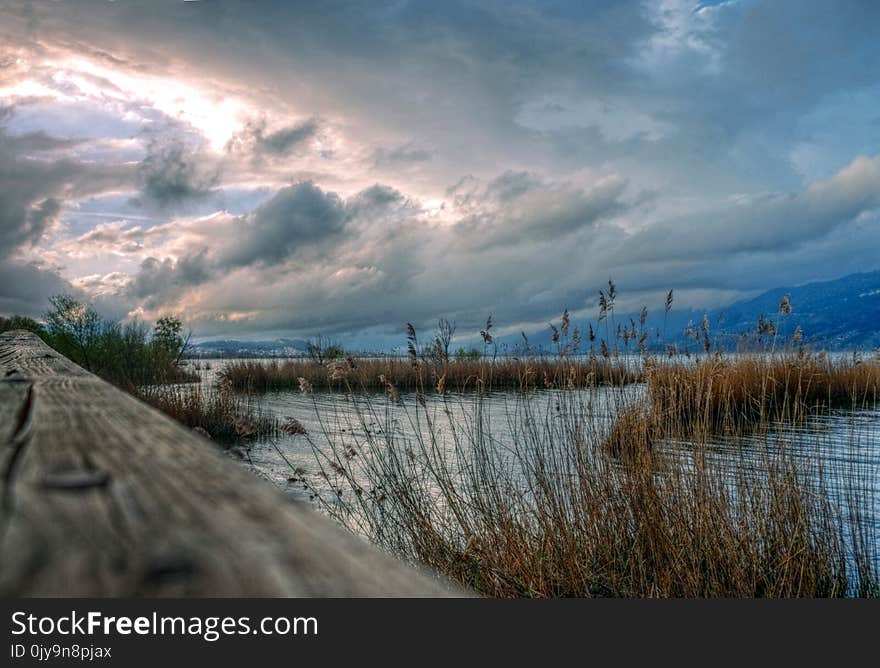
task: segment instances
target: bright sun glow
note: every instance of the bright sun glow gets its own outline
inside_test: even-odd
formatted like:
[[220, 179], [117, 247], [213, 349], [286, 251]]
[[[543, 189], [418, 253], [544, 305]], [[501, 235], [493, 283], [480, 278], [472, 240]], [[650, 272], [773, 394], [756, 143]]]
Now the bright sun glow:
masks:
[[71, 81], [85, 95], [97, 98], [111, 98], [128, 103], [140, 103], [190, 125], [203, 135], [214, 150], [221, 150], [233, 135], [241, 129], [246, 118], [254, 114], [254, 110], [243, 101], [203, 87], [196, 86], [174, 78], [148, 75], [103, 66], [89, 60], [78, 57], [47, 63], [58, 70], [57, 79]]

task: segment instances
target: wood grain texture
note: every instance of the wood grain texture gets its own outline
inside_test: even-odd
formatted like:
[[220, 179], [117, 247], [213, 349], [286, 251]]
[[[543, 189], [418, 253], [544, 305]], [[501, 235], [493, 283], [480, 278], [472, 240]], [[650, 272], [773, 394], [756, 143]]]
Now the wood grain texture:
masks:
[[78, 367], [26, 331], [0, 333], [0, 596], [76, 596], [81, 597], [176, 596], [444, 596], [465, 594], [438, 577], [410, 567], [344, 531], [303, 504], [294, 501], [217, 451], [216, 446], [145, 404]]

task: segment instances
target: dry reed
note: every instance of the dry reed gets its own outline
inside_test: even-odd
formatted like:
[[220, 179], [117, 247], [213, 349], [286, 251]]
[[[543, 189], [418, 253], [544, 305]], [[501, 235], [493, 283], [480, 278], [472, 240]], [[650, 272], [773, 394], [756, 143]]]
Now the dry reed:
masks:
[[[736, 419], [727, 425], [723, 456], [714, 434], [718, 418], [712, 411], [692, 409], [693, 386], [719, 371], [713, 366], [661, 367], [666, 394], [659, 409], [634, 385], [554, 390], [551, 403], [538, 403], [536, 392], [519, 392], [516, 408], [508, 413], [510, 434], [499, 440], [485, 419], [485, 394], [476, 393], [468, 420], [438, 420], [421, 395], [407, 410], [415, 435], [405, 439], [389, 424], [381, 430], [361, 430], [356, 446], [341, 447], [332, 428], [313, 442], [326, 492], [313, 488], [326, 510], [355, 531], [404, 558], [427, 565], [486, 596], [768, 597], [877, 596], [878, 564], [874, 498], [864, 484], [867, 475], [857, 457], [829, 471], [816, 452], [804, 452], [804, 443], [772, 422], [773, 411], [751, 412], [748, 430]], [[722, 365], [728, 382], [745, 384], [735, 396], [749, 397], [760, 368], [766, 382], [790, 378], [794, 403], [818, 400], [818, 396], [864, 397], [874, 376], [855, 365], [830, 373], [823, 360], [800, 357], [803, 368], [795, 369], [793, 360], [779, 360], [765, 367]], [[358, 416], [362, 425], [389, 420], [381, 399], [372, 399]], [[661, 438], [680, 429], [685, 415], [691, 434], [686, 441]], [[824, 384], [801, 382], [819, 370], [825, 370]]]
[[204, 388], [197, 385], [171, 385], [142, 387], [137, 390], [136, 396], [186, 426], [198, 430], [222, 445], [234, 445], [254, 439], [276, 436], [280, 430], [277, 419], [264, 411], [255, 397], [234, 392], [227, 384], [221, 383], [211, 388]]
[[770, 355], [739, 356], [734, 358], [712, 355], [692, 362], [650, 363], [645, 366], [651, 413], [655, 416], [654, 423], [663, 425], [668, 435], [689, 436], [696, 430], [706, 429], [711, 433], [734, 433], [751, 430], [768, 422], [800, 423], [818, 410], [833, 408], [863, 409], [875, 406], [880, 398], [880, 361], [847, 358], [834, 361], [826, 354], [784, 352]]
[[415, 364], [406, 359], [393, 358], [377, 359], [358, 359], [348, 358], [323, 364], [308, 360], [266, 361], [242, 360], [229, 363], [220, 374], [235, 389], [259, 392], [298, 389], [303, 378], [317, 391], [347, 391], [351, 389], [370, 392], [384, 392], [390, 383], [401, 392], [410, 392], [439, 387], [449, 391], [465, 392], [477, 389], [516, 390], [594, 385], [617, 385], [641, 381], [639, 370], [621, 360], [594, 359], [560, 365], [557, 358], [511, 358], [453, 361], [444, 363], [422, 362]]
[[[352, 403], [348, 424], [331, 424], [314, 404], [322, 427], [319, 433], [295, 432], [313, 446], [318, 470], [310, 480], [295, 472], [320, 505], [349, 528], [407, 560], [424, 564], [486, 596], [767, 597], [879, 596], [880, 590], [877, 526], [876, 465], [860, 445], [877, 439], [852, 417], [845, 452], [824, 458], [822, 431], [806, 418], [819, 409], [861, 410], [876, 403], [880, 365], [875, 362], [839, 362], [791, 348], [777, 354], [777, 328], [764, 318], [759, 323], [760, 336], [772, 336], [771, 353], [727, 359], [712, 354], [708, 320], [685, 334], [703, 345], [704, 357], [668, 361], [650, 356], [645, 313], [625, 326], [614, 323], [615, 285], [599, 293], [599, 321], [604, 324], [607, 339], [597, 341], [592, 326], [588, 331], [589, 359], [567, 354], [578, 349], [581, 334], [565, 311], [560, 327], [550, 326], [559, 357], [424, 362], [412, 327], [407, 325], [409, 360], [347, 360], [324, 364], [302, 361], [269, 364], [233, 363], [224, 377], [234, 387], [261, 390], [296, 388], [308, 394], [316, 389], [385, 391], [385, 398], [368, 395]], [[507, 429], [499, 435], [489, 419], [488, 390], [515, 389], [515, 406], [506, 413]], [[643, 357], [642, 373], [628, 368], [621, 353], [633, 342]], [[487, 348], [495, 347], [491, 317], [480, 334]], [[470, 402], [467, 413], [452, 411], [454, 402]], [[787, 317], [792, 305], [785, 297], [779, 311]], [[449, 395], [446, 390], [470, 390], [471, 394]], [[400, 397], [405, 390], [415, 391], [414, 400]], [[408, 434], [399, 429], [400, 420], [410, 423]]]

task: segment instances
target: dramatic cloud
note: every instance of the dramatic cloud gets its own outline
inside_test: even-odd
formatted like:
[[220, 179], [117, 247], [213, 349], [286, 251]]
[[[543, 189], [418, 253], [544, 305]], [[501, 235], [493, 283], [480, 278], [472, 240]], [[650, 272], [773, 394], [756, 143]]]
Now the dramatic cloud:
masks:
[[311, 119], [274, 130], [270, 132], [266, 130], [266, 122], [264, 118], [258, 122], [249, 122], [242, 132], [236, 134], [227, 146], [228, 150], [234, 152], [252, 152], [259, 156], [268, 155], [274, 157], [284, 156], [300, 148], [316, 135], [319, 129], [319, 125], [316, 119]]
[[471, 239], [481, 248], [502, 244], [521, 244], [543, 239], [561, 239], [568, 234], [593, 225], [599, 220], [622, 213], [626, 207], [621, 201], [626, 185], [625, 179], [610, 177], [602, 179], [586, 190], [567, 183], [547, 184], [527, 172], [507, 172], [493, 180], [484, 188], [474, 188], [469, 179], [461, 182], [449, 191], [457, 205], [466, 215], [457, 223], [459, 234], [466, 239]]
[[345, 216], [343, 204], [338, 196], [326, 194], [310, 183], [303, 183], [282, 190], [269, 201], [261, 206], [251, 215], [243, 218], [234, 233], [237, 242], [224, 254], [223, 263], [231, 267], [236, 267], [254, 264], [270, 265], [282, 262], [290, 257], [299, 248], [314, 248], [317, 243], [331, 239], [343, 231]]
[[11, 0], [0, 9], [0, 308], [38, 313], [48, 289], [75, 288], [114, 311], [148, 319], [172, 310], [185, 316], [199, 336], [337, 332], [384, 343], [406, 320], [428, 323], [443, 314], [473, 328], [490, 312], [513, 330], [539, 325], [565, 307], [585, 312], [596, 289], [612, 275], [635, 306], [675, 287], [681, 304], [716, 306], [758, 289], [879, 268], [874, 251], [880, 244], [880, 74], [876, 36], [880, 7], [866, 2], [805, 3], [795, 0], [613, 0], [489, 3], [473, 0], [313, 4], [279, 2], [145, 3], [28, 3]]
[[874, 225], [880, 225], [877, 220], [880, 203], [880, 158], [860, 156], [829, 179], [812, 183], [800, 192], [736, 198], [723, 208], [675, 218], [652, 226], [633, 238], [628, 245], [633, 258], [647, 261], [652, 259], [673, 260], [695, 257], [711, 259], [745, 253], [771, 252], [779, 249], [795, 247], [819, 239], [860, 218]]
[[147, 156], [141, 163], [138, 169], [138, 178], [142, 193], [137, 203], [149, 207], [155, 207], [161, 210], [177, 209], [206, 198], [212, 194], [219, 178], [218, 174], [206, 169], [199, 161], [197, 155], [190, 154], [184, 145], [177, 143], [164, 146], [152, 145]]
[[97, 165], [37, 154], [68, 147], [72, 142], [54, 139], [42, 133], [31, 133], [11, 137], [0, 128], [0, 257], [11, 254], [22, 246], [35, 244], [59, 214], [65, 200], [75, 200], [119, 187], [128, 180], [130, 171], [124, 166]]
[[48, 298], [52, 295], [64, 292], [75, 292], [73, 286], [54, 271], [33, 263], [26, 263], [0, 258], [0, 313], [14, 313], [30, 316], [41, 316], [45, 311]]
[[[160, 261], [150, 256], [141, 263], [140, 270], [129, 284], [123, 285], [127, 293], [136, 298], [142, 299], [146, 308], [155, 309], [166, 303], [174, 301], [190, 287], [199, 285], [210, 279], [211, 275], [205, 259], [206, 251], [202, 250], [175, 260], [168, 258]], [[112, 280], [116, 279], [115, 274], [107, 277]]]

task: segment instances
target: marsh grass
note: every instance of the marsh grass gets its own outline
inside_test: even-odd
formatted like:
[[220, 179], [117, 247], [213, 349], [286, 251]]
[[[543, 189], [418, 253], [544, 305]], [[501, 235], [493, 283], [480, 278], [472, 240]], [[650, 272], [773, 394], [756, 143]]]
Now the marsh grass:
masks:
[[[483, 595], [501, 597], [619, 596], [632, 597], [827, 597], [880, 595], [877, 524], [876, 462], [868, 454], [877, 437], [854, 418], [847, 442], [828, 458], [826, 438], [811, 417], [833, 408], [857, 412], [876, 404], [879, 374], [876, 361], [839, 362], [792, 347], [755, 356], [727, 358], [713, 353], [706, 323], [691, 336], [703, 343], [703, 355], [663, 358], [645, 349], [644, 311], [638, 328], [606, 327], [618, 340], [596, 342], [603, 356], [594, 355], [592, 329], [589, 359], [619, 370], [628, 342], [639, 341], [642, 375], [586, 372], [582, 361], [560, 354], [538, 373], [552, 374], [553, 383], [522, 383], [524, 361], [474, 382], [470, 395], [449, 395], [449, 377], [420, 360], [411, 344], [409, 364], [393, 375], [382, 365], [369, 368], [369, 376], [380, 374], [386, 397], [370, 395], [351, 402], [356, 418], [342, 428], [321, 421], [321, 433], [303, 435], [313, 448], [319, 470], [310, 486], [313, 498], [344, 525], [403, 558], [426, 565]], [[515, 403], [507, 408], [507, 429], [498, 434], [487, 417], [491, 391], [515, 389]], [[336, 370], [337, 388], [353, 397], [367, 384], [354, 366]], [[267, 370], [281, 379], [300, 374], [299, 389], [309, 394], [326, 376], [304, 376], [305, 366], [297, 365]], [[614, 288], [600, 294], [600, 319], [613, 322]], [[553, 340], [563, 349], [569, 326], [566, 312]], [[463, 384], [485, 366], [479, 365], [456, 379]], [[401, 403], [409, 429], [399, 429]], [[415, 393], [406, 404], [399, 385]], [[491, 345], [490, 320], [481, 335]]]
[[819, 411], [839, 408], [855, 410], [875, 407], [880, 399], [880, 360], [847, 358], [834, 361], [826, 354], [787, 351], [778, 353], [727, 358], [721, 355], [709, 355], [686, 363], [647, 361], [645, 371], [653, 428], [662, 427], [662, 434], [688, 437], [698, 433], [738, 433], [759, 430], [768, 423], [800, 424]]
[[[312, 441], [326, 492], [314, 491], [323, 507], [348, 527], [403, 558], [427, 565], [486, 596], [768, 597], [878, 595], [874, 500], [864, 483], [873, 476], [857, 459], [829, 471], [794, 438], [766, 424], [748, 435], [728, 435], [722, 457], [709, 429], [696, 430], [701, 436], [686, 441], [656, 440], [642, 422], [627, 423], [627, 407], [639, 406], [640, 396], [630, 388], [555, 389], [554, 402], [537, 402], [535, 392], [521, 392], [508, 417], [511, 433], [497, 439], [484, 415], [486, 394], [474, 395], [469, 420], [452, 419], [452, 410], [430, 410], [424, 396], [406, 410], [414, 436], [405, 438], [389, 424], [384, 430], [362, 429], [356, 445], [341, 446], [330, 429]], [[369, 401], [356, 414], [364, 426], [384, 420], [383, 403], [394, 397]], [[614, 452], [607, 445], [612, 422], [621, 442]]]
[[[684, 332], [703, 352], [666, 357], [650, 352], [646, 310], [626, 324], [614, 321], [615, 285], [599, 293], [599, 318], [605, 339], [589, 328], [583, 337], [589, 353], [580, 354], [581, 334], [565, 310], [559, 325], [550, 325], [555, 357], [498, 358], [491, 317], [480, 332], [485, 347], [481, 358], [450, 360], [447, 345], [420, 346], [413, 325], [407, 325], [407, 359], [258, 362], [233, 362], [221, 376], [226, 387], [254, 391], [297, 389], [313, 396], [318, 429], [291, 422], [283, 431], [311, 445], [317, 469], [309, 474], [298, 468], [291, 473], [322, 509], [352, 530], [404, 559], [427, 566], [485, 596], [503, 597], [619, 596], [624, 597], [874, 597], [880, 595], [878, 540], [876, 433], [859, 411], [877, 405], [880, 365], [876, 360], [837, 360], [803, 351], [799, 332], [783, 347], [776, 325], [762, 316], [756, 331], [758, 353], [728, 357], [715, 353], [707, 319]], [[818, 418], [835, 409], [848, 410], [850, 423], [842, 442], [829, 440]], [[347, 409], [330, 416], [314, 393], [325, 389], [343, 394]], [[505, 429], [490, 418], [497, 391], [505, 392]], [[781, 319], [792, 313], [786, 297], [780, 307]]]
[[488, 388], [503, 390], [546, 389], [589, 385], [618, 385], [641, 381], [641, 374], [636, 366], [621, 360], [613, 361], [601, 359], [585, 360], [570, 363], [563, 368], [555, 357], [506, 358], [412, 363], [406, 358], [360, 359], [350, 357], [322, 364], [307, 359], [280, 361], [240, 360], [227, 364], [220, 376], [235, 389], [259, 392], [298, 389], [303, 378], [317, 391], [344, 391], [384, 392], [390, 383], [401, 392], [415, 392], [422, 388], [444, 388], [450, 391], [465, 392]]
[[252, 440], [277, 436], [280, 432], [280, 426], [276, 418], [263, 410], [257, 397], [233, 391], [227, 384], [220, 383], [213, 387], [206, 388], [199, 385], [167, 385], [147, 386], [136, 389], [136, 396], [186, 426], [198, 430], [223, 446], [237, 445]]

